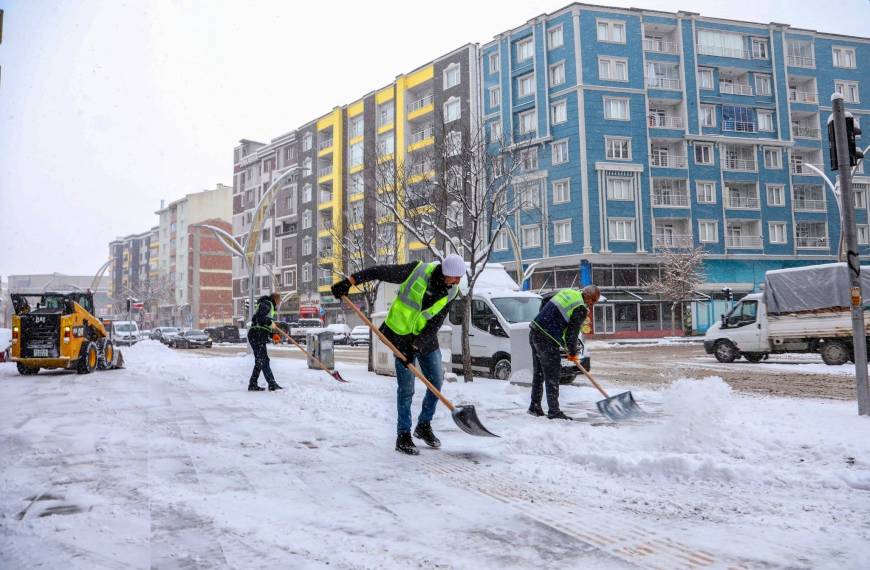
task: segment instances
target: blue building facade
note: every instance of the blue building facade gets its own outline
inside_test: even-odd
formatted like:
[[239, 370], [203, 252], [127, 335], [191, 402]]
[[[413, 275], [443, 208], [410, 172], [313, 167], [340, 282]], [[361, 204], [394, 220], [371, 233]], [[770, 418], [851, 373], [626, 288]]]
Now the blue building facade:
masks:
[[[840, 229], [839, 207], [825, 182], [811, 167], [828, 172], [828, 145], [825, 122], [831, 111], [830, 96], [835, 90], [844, 94], [847, 109], [864, 125], [870, 112], [870, 39], [794, 29], [784, 24], [763, 24], [715, 19], [688, 12], [669, 13], [573, 4], [501, 34], [480, 48], [481, 107], [483, 123], [495, 148], [497, 140], [519, 152], [520, 165], [513, 173], [513, 190], [522, 195], [523, 208], [509, 221], [520, 250], [516, 252], [508, 235], [498, 237], [493, 260], [510, 265], [520, 257], [523, 265], [537, 264], [529, 286], [535, 290], [577, 285], [588, 274], [612, 301], [595, 309], [595, 333], [631, 336], [670, 332], [670, 306], [644, 290], [643, 284], [660, 272], [658, 252], [665, 248], [705, 247], [707, 281], [693, 304], [692, 329], [704, 330], [724, 306], [721, 289], [727, 286], [738, 294], [755, 290], [767, 270], [836, 260]], [[860, 168], [853, 182], [862, 256], [870, 254], [868, 216], [869, 179]], [[678, 318], [688, 326], [689, 314]]]

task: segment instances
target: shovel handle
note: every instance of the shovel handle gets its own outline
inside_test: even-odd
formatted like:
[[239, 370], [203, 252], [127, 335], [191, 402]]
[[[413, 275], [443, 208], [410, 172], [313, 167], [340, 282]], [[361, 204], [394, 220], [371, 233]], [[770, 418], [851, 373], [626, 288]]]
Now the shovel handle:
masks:
[[277, 327], [276, 330], [298, 348], [303, 351], [306, 355], [314, 360], [319, 366], [323, 370], [333, 375], [333, 371], [326, 366], [323, 362], [313, 355], [303, 347], [289, 335], [283, 331], [280, 327]]
[[420, 381], [424, 383], [431, 392], [452, 412], [455, 408], [451, 401], [446, 398], [430, 381], [409, 362], [406, 358], [366, 316], [358, 307], [351, 302], [347, 296], [342, 298], [346, 303], [394, 354], [398, 358], [403, 361], [405, 365]]
[[609, 398], [609, 395], [607, 393], [598, 383], [592, 376], [579, 362], [574, 362], [577, 367], [591, 382], [601, 393], [605, 398]]

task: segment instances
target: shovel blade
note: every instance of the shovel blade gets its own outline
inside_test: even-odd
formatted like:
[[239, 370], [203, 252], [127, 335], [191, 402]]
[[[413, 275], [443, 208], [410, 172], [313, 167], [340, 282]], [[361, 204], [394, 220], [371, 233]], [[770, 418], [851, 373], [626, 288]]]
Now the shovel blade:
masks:
[[346, 379], [345, 380], [337, 370], [333, 370], [330, 374], [334, 379], [340, 382], [345, 383], [350, 383]]
[[454, 421], [459, 428], [470, 435], [484, 437], [500, 437], [485, 428], [478, 417], [474, 405], [456, 405], [451, 413]]
[[644, 415], [643, 411], [636, 402], [631, 392], [624, 392], [597, 402], [597, 408], [606, 417], [614, 421], [619, 421], [632, 418], [638, 416]]

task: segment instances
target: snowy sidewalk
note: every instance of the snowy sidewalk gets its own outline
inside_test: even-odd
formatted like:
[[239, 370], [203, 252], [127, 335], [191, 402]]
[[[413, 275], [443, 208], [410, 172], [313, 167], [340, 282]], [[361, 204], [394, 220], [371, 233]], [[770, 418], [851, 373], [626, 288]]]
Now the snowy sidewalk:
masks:
[[[53, 373], [21, 378], [11, 364], [0, 367], [0, 568], [101, 568], [504, 568], [747, 567], [864, 568], [870, 556], [870, 421], [856, 416], [854, 403], [737, 396], [719, 379], [679, 381], [668, 391], [635, 391], [636, 398], [653, 416], [647, 421], [613, 426], [593, 409], [598, 394], [591, 388], [562, 387], [563, 408], [580, 420], [569, 424], [526, 416], [528, 389], [490, 380], [444, 386], [448, 398], [476, 403], [482, 421], [502, 439], [473, 438], [460, 432], [441, 406], [433, 424], [445, 446], [411, 459], [394, 452], [395, 379], [371, 375], [361, 366], [339, 366], [351, 384], [343, 385], [293, 359], [273, 359], [276, 377], [288, 389], [277, 393], [244, 392], [251, 364], [249, 356], [206, 358], [148, 342], [124, 350], [128, 369], [83, 376]], [[414, 410], [418, 413], [423, 387], [418, 384]]]

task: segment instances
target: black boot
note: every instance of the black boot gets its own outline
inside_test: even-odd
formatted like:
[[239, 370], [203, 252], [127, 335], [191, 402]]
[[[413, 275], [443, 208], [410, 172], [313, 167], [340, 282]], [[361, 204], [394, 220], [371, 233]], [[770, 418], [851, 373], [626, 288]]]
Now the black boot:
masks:
[[409, 455], [418, 455], [419, 451], [414, 444], [410, 433], [405, 432], [398, 435], [395, 450]]
[[260, 387], [256, 382], [257, 381], [251, 381], [250, 383], [249, 381], [248, 391], [264, 391], [264, 388]]
[[545, 414], [542, 408], [541, 404], [536, 404], [532, 403], [527, 411], [527, 413], [533, 416], [540, 417], [544, 416]]
[[274, 381], [270, 383], [269, 383], [268, 387], [269, 391], [281, 390], [284, 388], [276, 383]]
[[558, 412], [548, 414], [548, 418], [551, 419], [569, 420], [573, 420], [573, 418], [569, 416], [568, 416], [561, 411], [556, 411]]
[[430, 447], [435, 448], [440, 448], [441, 444], [440, 440], [433, 433], [430, 422], [423, 423], [418, 423], [414, 431], [414, 437], [421, 439]]

